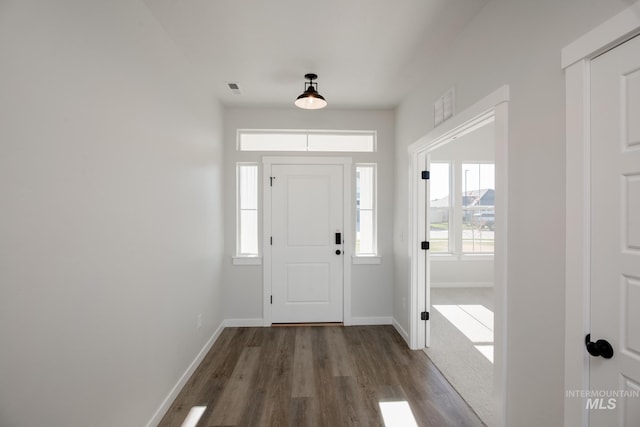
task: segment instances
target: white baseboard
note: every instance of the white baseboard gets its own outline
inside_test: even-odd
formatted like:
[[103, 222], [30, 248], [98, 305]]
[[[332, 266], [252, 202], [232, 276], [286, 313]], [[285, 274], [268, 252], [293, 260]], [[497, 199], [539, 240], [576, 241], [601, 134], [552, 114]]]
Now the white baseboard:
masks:
[[264, 327], [264, 319], [260, 318], [254, 319], [225, 319], [224, 324], [225, 327]]
[[493, 282], [431, 282], [431, 287], [434, 288], [485, 288], [489, 287], [489, 288], [494, 286]]
[[356, 326], [371, 325], [390, 325], [394, 322], [392, 317], [352, 317], [350, 325]]
[[[358, 326], [359, 325], [390, 325], [394, 322], [392, 317], [352, 317], [351, 321], [348, 325]], [[260, 318], [254, 319], [225, 319], [224, 324], [225, 327], [264, 327], [264, 320]]]
[[147, 427], [157, 426], [160, 422], [188, 380], [204, 358], [225, 328], [225, 321], [223, 321], [214, 332], [210, 338], [203, 347], [176, 384], [171, 390], [149, 422], [147, 423]]
[[409, 338], [408, 334], [400, 324], [394, 317], [393, 320], [392, 324], [396, 330], [402, 337], [404, 339], [408, 346], [410, 346]]

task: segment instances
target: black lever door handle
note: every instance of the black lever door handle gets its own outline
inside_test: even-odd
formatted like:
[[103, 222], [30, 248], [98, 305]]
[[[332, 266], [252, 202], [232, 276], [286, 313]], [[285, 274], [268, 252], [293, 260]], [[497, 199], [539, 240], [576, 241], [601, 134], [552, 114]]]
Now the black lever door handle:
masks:
[[339, 245], [342, 244], [341, 239], [341, 234], [340, 232], [336, 232], [335, 235], [335, 244]]
[[585, 345], [587, 350], [591, 356], [598, 357], [602, 357], [606, 359], [609, 359], [613, 357], [614, 352], [613, 348], [609, 342], [603, 339], [598, 340], [595, 342], [591, 342], [590, 338], [590, 334], [587, 334], [585, 338]]

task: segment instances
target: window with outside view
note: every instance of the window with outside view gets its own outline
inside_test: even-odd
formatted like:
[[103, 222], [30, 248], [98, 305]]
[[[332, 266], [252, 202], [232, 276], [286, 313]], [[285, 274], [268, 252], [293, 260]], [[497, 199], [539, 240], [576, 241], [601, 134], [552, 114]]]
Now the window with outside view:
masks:
[[430, 162], [429, 222], [430, 253], [471, 254], [490, 254], [494, 253], [495, 167], [493, 163], [465, 163], [457, 162]]
[[356, 164], [356, 234], [355, 255], [377, 255], [376, 234], [376, 164]]
[[429, 236], [431, 253], [447, 253], [452, 252], [450, 241], [450, 222], [452, 207], [452, 199], [450, 196], [450, 163], [432, 162], [430, 169], [430, 238]]
[[254, 256], [258, 255], [258, 165], [254, 163], [237, 163], [237, 255], [242, 256]]
[[495, 167], [493, 163], [463, 163], [461, 168], [462, 192], [461, 198], [462, 214], [462, 253], [490, 253], [494, 252], [495, 176]]

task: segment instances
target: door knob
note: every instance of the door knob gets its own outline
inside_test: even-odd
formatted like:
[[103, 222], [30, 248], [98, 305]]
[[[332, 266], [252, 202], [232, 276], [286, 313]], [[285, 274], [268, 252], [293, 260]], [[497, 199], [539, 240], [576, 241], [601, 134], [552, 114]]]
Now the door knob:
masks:
[[341, 251], [339, 250], [337, 250], [335, 251], [336, 255], [340, 255], [341, 253]]
[[598, 340], [595, 342], [591, 342], [590, 338], [590, 334], [586, 334], [585, 341], [586, 348], [590, 355], [596, 357], [602, 357], [606, 359], [609, 359], [613, 357], [614, 351], [612, 347], [609, 342], [603, 339]]

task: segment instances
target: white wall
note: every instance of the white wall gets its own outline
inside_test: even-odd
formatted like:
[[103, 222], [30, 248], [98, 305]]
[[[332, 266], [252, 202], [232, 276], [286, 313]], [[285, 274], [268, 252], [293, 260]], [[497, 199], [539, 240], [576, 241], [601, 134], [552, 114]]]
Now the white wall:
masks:
[[[392, 231], [393, 209], [394, 145], [394, 112], [390, 110], [335, 110], [330, 107], [317, 111], [305, 111], [293, 107], [287, 108], [226, 108], [224, 115], [225, 170], [225, 182], [235, 183], [235, 163], [240, 162], [260, 162], [263, 156], [279, 156], [287, 153], [269, 152], [240, 152], [236, 150], [236, 129], [317, 129], [340, 130], [377, 130], [377, 153], [336, 153], [340, 157], [352, 157], [354, 162], [378, 163], [378, 205], [379, 209], [378, 226], [378, 247], [383, 262], [379, 265], [352, 265], [352, 317], [357, 318], [391, 318], [392, 312], [391, 304], [393, 284], [393, 254]], [[235, 234], [235, 185], [227, 185], [225, 193], [225, 252], [224, 256], [225, 314], [226, 319], [262, 319], [262, 266], [244, 266], [232, 265], [231, 260], [236, 251]], [[330, 153], [294, 153], [294, 155], [313, 155], [326, 156]], [[352, 186], [355, 200], [355, 181]], [[258, 222], [262, 225], [262, 214]]]
[[[492, 286], [494, 281], [493, 256], [476, 255], [461, 257], [460, 254], [450, 255], [432, 253], [430, 257], [430, 278], [432, 287], [485, 286]], [[449, 161], [459, 165], [465, 162], [493, 162], [495, 158], [494, 140], [495, 135], [493, 122], [429, 152], [431, 162], [444, 161]], [[455, 194], [459, 194], [463, 189], [460, 177], [460, 165], [451, 184], [456, 188]], [[461, 214], [453, 215], [461, 219]]]
[[[136, 1], [59, 0], [54, 2], [20, 0], [0, 2], [0, 281], [0, 426], [144, 426], [221, 323], [222, 179], [221, 111], [145, 7]], [[196, 313], [203, 313], [203, 327], [196, 329]]]
[[404, 328], [408, 325], [407, 301], [409, 285], [408, 274], [407, 221], [408, 165], [407, 146], [429, 131], [433, 125], [424, 117], [432, 117], [432, 102], [450, 86], [455, 86], [457, 111], [461, 111], [505, 84], [510, 85], [509, 122], [509, 225], [507, 375], [507, 426], [560, 426], [563, 420], [564, 276], [564, 81], [560, 63], [560, 49], [600, 22], [617, 13], [632, 1], [620, 0], [492, 0], [441, 57], [431, 58], [434, 65], [421, 88], [406, 98], [397, 110], [396, 187], [396, 204], [394, 230], [396, 285], [394, 292], [394, 316]]

